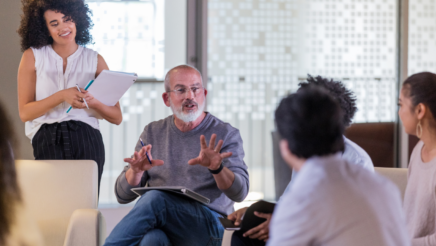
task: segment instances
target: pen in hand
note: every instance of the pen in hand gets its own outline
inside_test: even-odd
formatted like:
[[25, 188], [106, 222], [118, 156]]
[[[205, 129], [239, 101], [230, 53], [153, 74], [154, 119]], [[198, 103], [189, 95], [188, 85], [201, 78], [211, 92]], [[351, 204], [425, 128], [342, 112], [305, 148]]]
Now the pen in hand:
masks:
[[[147, 152], [145, 152], [148, 162], [149, 160], [150, 166], [152, 163], [149, 156]], [[145, 146], [141, 138], [140, 139], [141, 145], [144, 147]]]
[[[85, 99], [83, 98], [82, 98], [87, 108], [89, 109], [89, 107]], [[81, 91], [78, 85], [76, 83], [76, 86], [79, 92], [81, 92]]]

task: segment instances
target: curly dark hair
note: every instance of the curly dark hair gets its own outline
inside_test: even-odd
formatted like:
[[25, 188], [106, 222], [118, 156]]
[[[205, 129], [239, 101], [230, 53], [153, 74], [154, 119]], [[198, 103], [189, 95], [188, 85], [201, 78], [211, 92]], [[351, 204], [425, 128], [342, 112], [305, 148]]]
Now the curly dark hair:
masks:
[[295, 155], [301, 158], [309, 158], [313, 156], [322, 156], [336, 153], [344, 150], [344, 142], [343, 137], [344, 125], [342, 121], [343, 113], [337, 101], [326, 89], [313, 85], [303, 86], [299, 91], [283, 98], [275, 112], [275, 119], [278, 131], [281, 137], [287, 140], [289, 150]]
[[93, 41], [89, 31], [93, 25], [90, 17], [92, 14], [84, 0], [22, 0], [22, 5], [23, 13], [18, 31], [21, 38], [21, 49], [24, 51], [31, 47], [40, 48], [46, 45], [54, 43], [49, 33], [46, 22], [43, 14], [48, 10], [50, 10], [61, 13], [70, 18], [75, 23], [77, 31], [75, 39], [76, 43], [80, 45], [85, 45]]
[[14, 133], [10, 119], [6, 113], [1, 103], [0, 104], [0, 245], [5, 245], [8, 236], [12, 225], [13, 225], [16, 215], [15, 210], [17, 203], [21, 202], [21, 193], [18, 184], [15, 166], [14, 154], [15, 140]]
[[341, 108], [344, 112], [343, 117], [343, 122], [345, 127], [348, 127], [351, 123], [357, 109], [356, 104], [356, 98], [353, 92], [347, 89], [342, 82], [331, 79], [324, 78], [320, 76], [314, 77], [308, 75], [307, 82], [299, 83], [300, 89], [312, 85], [321, 86], [331, 93], [332, 96], [337, 99]]

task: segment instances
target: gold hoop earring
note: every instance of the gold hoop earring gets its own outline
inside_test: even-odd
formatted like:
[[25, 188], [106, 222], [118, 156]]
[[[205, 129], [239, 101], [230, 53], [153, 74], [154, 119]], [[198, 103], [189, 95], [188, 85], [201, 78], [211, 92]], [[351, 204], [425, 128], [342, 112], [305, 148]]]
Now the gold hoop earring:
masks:
[[419, 138], [421, 138], [422, 134], [422, 127], [420, 121], [419, 121], [416, 127], [416, 136]]

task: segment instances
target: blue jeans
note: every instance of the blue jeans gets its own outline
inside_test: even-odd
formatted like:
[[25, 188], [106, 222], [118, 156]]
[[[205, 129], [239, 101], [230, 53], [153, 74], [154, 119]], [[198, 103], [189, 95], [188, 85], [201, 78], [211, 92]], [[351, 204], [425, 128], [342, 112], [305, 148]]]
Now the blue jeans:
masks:
[[131, 246], [144, 245], [157, 246], [179, 245], [194, 246], [198, 245], [205, 246], [220, 246], [221, 244], [224, 229], [219, 221], [218, 217], [223, 217], [218, 213], [213, 211], [198, 202], [167, 192], [153, 190], [147, 192], [139, 199], [134, 207], [117, 225], [106, 240], [104, 246]]

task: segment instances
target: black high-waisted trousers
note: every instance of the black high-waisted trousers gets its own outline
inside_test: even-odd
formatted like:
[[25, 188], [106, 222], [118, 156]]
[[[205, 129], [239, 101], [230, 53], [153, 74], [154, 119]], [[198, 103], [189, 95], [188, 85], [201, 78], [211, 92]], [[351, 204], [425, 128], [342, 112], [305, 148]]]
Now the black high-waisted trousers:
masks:
[[100, 131], [83, 122], [70, 120], [65, 122], [49, 124], [43, 124], [33, 138], [32, 143], [35, 160], [94, 160], [98, 166], [98, 192], [100, 189], [100, 184], [105, 158], [105, 152], [102, 137]]

